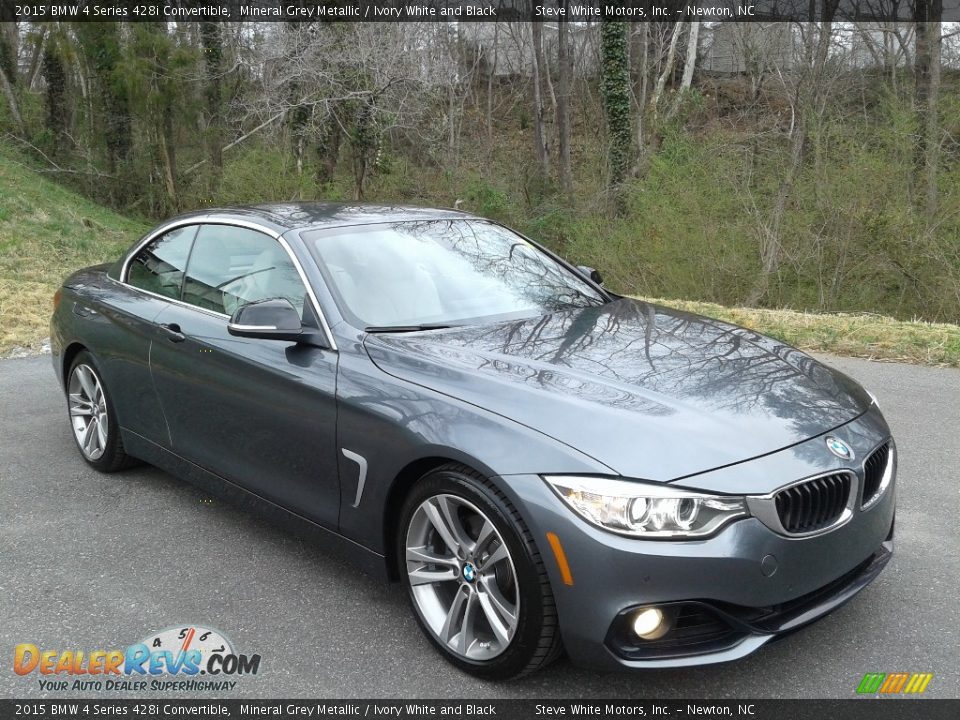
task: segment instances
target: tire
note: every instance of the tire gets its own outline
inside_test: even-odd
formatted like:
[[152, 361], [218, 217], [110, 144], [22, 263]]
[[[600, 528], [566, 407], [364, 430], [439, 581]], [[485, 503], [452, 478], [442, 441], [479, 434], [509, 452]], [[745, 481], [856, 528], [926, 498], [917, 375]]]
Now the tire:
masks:
[[503, 680], [527, 674], [551, 663], [562, 651], [555, 603], [546, 571], [535, 543], [518, 512], [489, 480], [464, 465], [448, 464], [424, 475], [414, 486], [403, 504], [397, 539], [398, 570], [417, 619], [427, 637], [453, 665], [470, 674], [488, 680]]
[[135, 460], [125, 453], [115, 411], [101, 374], [94, 358], [87, 350], [78, 353], [71, 364], [66, 381], [66, 390], [68, 414], [73, 436], [82, 457], [91, 466], [101, 472], [114, 472], [135, 464]]

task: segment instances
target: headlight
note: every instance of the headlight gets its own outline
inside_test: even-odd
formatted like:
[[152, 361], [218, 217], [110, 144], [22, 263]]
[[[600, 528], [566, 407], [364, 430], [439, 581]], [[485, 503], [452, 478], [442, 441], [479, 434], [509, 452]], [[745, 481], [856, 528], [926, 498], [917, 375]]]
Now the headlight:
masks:
[[660, 485], [595, 477], [557, 476], [543, 476], [545, 480], [574, 511], [589, 522], [606, 530], [629, 536], [656, 539], [680, 539], [707, 536], [732, 520], [749, 514], [744, 497], [711, 495]]

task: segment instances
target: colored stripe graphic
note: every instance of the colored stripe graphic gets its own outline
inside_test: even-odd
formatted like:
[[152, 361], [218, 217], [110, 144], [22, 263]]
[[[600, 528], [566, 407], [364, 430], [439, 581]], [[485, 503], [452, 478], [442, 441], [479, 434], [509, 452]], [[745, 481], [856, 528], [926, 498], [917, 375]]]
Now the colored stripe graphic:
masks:
[[914, 673], [904, 692], [907, 693], [923, 693], [933, 676], [932, 673]]
[[880, 690], [880, 693], [890, 694], [899, 693], [908, 677], [908, 673], [892, 673], [888, 675], [886, 680]]
[[885, 677], [885, 673], [866, 673], [856, 691], [858, 694], [873, 694], [877, 692]]
[[923, 693], [933, 677], [933, 673], [914, 673], [899, 672], [895, 673], [866, 673], [856, 689], [857, 694], [916, 694]]

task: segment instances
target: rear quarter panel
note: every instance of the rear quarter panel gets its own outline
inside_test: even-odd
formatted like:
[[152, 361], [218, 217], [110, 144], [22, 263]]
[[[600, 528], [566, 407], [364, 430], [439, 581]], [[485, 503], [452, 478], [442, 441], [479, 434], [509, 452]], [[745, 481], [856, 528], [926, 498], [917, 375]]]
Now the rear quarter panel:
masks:
[[87, 349], [94, 357], [121, 426], [165, 445], [170, 441], [149, 371], [151, 345], [155, 331], [152, 321], [166, 305], [165, 301], [134, 290], [106, 275], [108, 265], [86, 268], [73, 274], [64, 282], [61, 299], [51, 321], [51, 348], [55, 369], [62, 384], [73, 358], [80, 349]]

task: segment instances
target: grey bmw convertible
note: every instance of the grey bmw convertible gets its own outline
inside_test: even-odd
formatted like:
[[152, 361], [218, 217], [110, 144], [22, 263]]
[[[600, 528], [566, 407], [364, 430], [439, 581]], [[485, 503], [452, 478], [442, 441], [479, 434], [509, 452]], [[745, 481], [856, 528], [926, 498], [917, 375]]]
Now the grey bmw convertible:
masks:
[[116, 262], [74, 272], [55, 295], [51, 330], [54, 369], [65, 393], [69, 422], [82, 458], [99, 471], [118, 471], [139, 460], [150, 463], [312, 538], [358, 567], [404, 585], [415, 619], [442, 655], [464, 671], [489, 679], [512, 678], [547, 665], [564, 650], [575, 663], [596, 667], [654, 668], [730, 661], [802, 628], [847, 602], [878, 575], [892, 555], [895, 511], [896, 447], [874, 397], [855, 382], [789, 346], [743, 328], [610, 293], [594, 269], [572, 266], [542, 246], [496, 223], [457, 211], [402, 207], [303, 203], [212, 210], [179, 216], [154, 228]]

